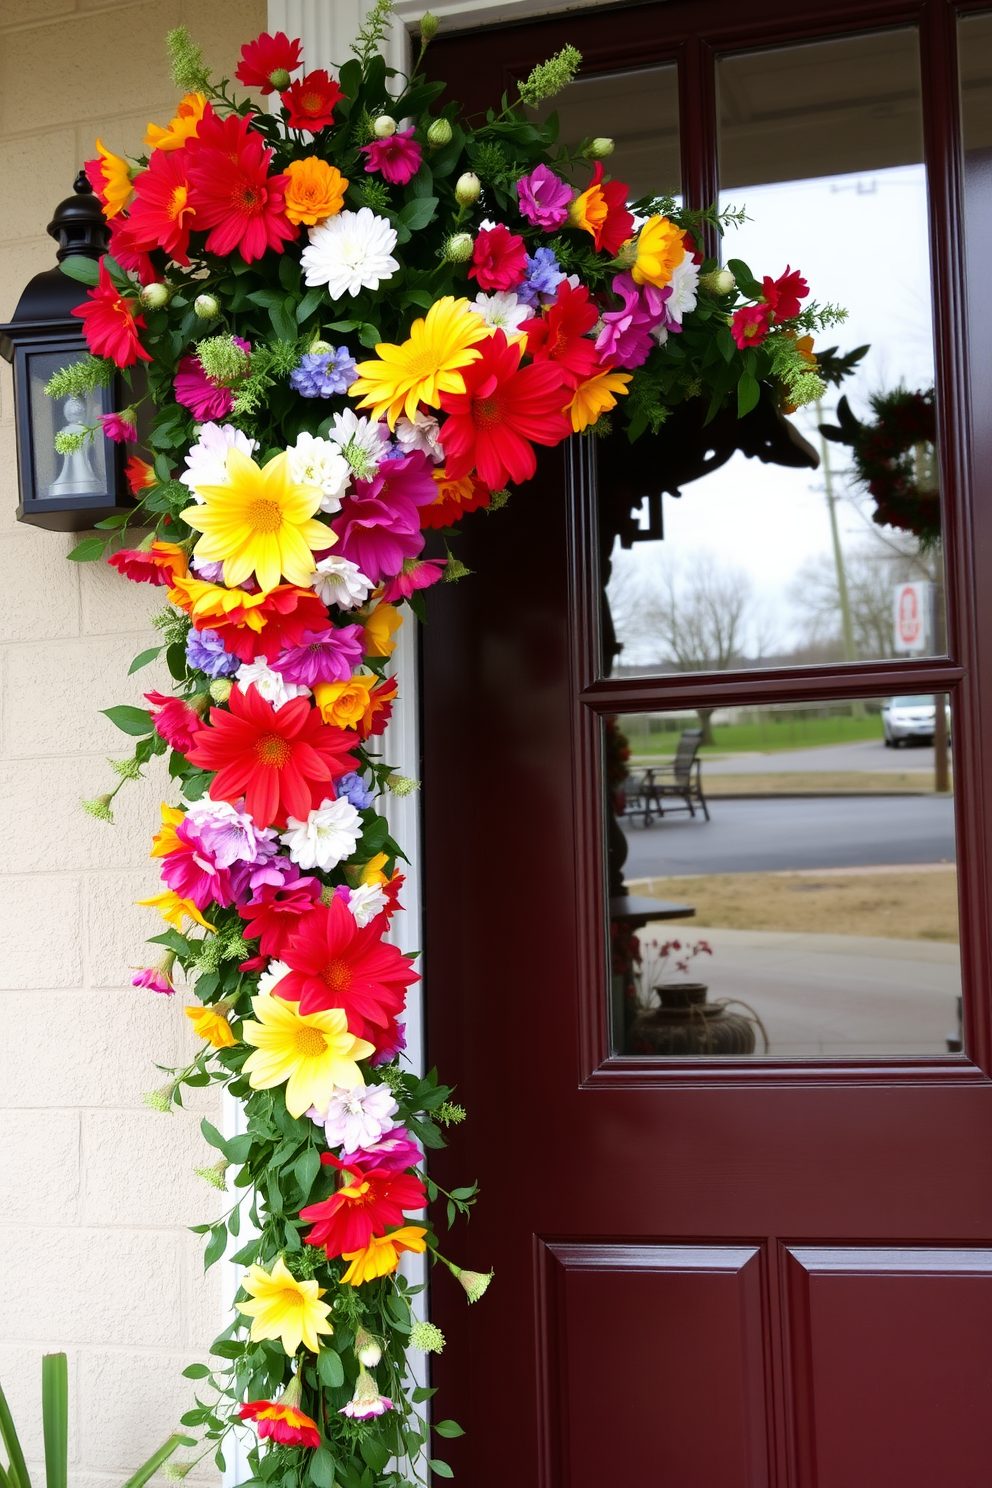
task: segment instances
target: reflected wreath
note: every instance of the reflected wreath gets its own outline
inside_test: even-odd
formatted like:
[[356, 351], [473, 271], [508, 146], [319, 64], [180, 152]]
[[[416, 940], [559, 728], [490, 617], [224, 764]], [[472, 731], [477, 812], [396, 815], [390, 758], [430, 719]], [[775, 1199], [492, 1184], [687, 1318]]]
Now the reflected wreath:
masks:
[[[204, 1227], [208, 1267], [238, 1239], [244, 1209], [255, 1233], [232, 1257], [247, 1268], [231, 1324], [187, 1376], [199, 1382], [184, 1441], [224, 1466], [224, 1438], [241, 1419], [256, 1423], [251, 1482], [393, 1488], [451, 1474], [429, 1439], [462, 1434], [454, 1421], [427, 1422], [410, 1352], [442, 1349], [439, 1329], [413, 1316], [416, 1288], [399, 1271], [402, 1254], [428, 1252], [478, 1301], [492, 1278], [441, 1256], [437, 1228], [469, 1215], [475, 1185], [441, 1192], [424, 1159], [465, 1114], [436, 1076], [403, 1068], [403, 1010], [415, 963], [386, 938], [403, 883], [403, 855], [376, 803], [417, 786], [385, 760], [378, 745], [398, 690], [389, 669], [404, 606], [422, 620], [426, 589], [467, 573], [450, 549], [457, 521], [477, 509], [493, 512], [536, 471], [535, 447], [606, 429], [614, 413], [632, 440], [658, 428], [675, 404], [705, 398], [710, 417], [732, 400], [743, 417], [767, 385], [785, 407], [817, 399], [825, 386], [808, 338], [844, 313], [812, 302], [799, 272], [756, 280], [744, 263], [703, 257], [703, 241], [742, 214], [686, 210], [664, 196], [627, 204], [627, 185], [604, 176], [609, 139], [557, 148], [557, 123], [527, 113], [569, 83], [581, 59], [570, 46], [531, 72], [514, 100], [471, 124], [419, 70], [438, 21], [425, 15], [412, 76], [397, 76], [379, 54], [391, 5], [379, 0], [339, 72], [301, 72], [301, 44], [278, 32], [245, 44], [235, 76], [255, 101], [212, 80], [184, 27], [167, 38], [181, 103], [168, 126], [149, 125], [146, 156], [130, 162], [103, 148], [86, 169], [111, 227], [109, 252], [98, 264], [70, 257], [63, 270], [90, 283], [80, 314], [90, 354], [52, 379], [51, 395], [87, 394], [123, 368], [135, 395], [131, 406], [58, 438], [65, 456], [98, 435], [135, 445], [127, 465], [136, 507], [109, 519], [69, 555], [77, 561], [107, 560], [126, 578], [167, 588], [160, 644], [136, 657], [132, 672], [164, 655], [174, 689], [107, 713], [136, 743], [114, 790], [84, 805], [109, 823], [115, 791], [165, 753], [176, 801], [165, 805], [151, 855], [161, 862], [162, 891], [145, 901], [166, 919], [159, 964], [138, 970], [134, 984], [170, 996], [181, 968], [200, 1052], [147, 1099], [169, 1112], [189, 1086], [221, 1085], [244, 1105], [245, 1134], [231, 1138], [202, 1123], [220, 1161], [202, 1175], [238, 1197], [223, 1218]], [[125, 547], [126, 526], [148, 530], [138, 547]]]

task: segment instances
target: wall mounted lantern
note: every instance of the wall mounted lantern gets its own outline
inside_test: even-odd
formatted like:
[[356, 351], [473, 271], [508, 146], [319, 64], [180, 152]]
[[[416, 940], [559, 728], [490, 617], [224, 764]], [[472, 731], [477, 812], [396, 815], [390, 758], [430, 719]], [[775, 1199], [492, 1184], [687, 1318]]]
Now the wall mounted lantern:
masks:
[[[0, 355], [13, 364], [15, 413], [20, 501], [16, 514], [19, 521], [61, 531], [85, 530], [117, 511], [134, 507], [125, 477], [123, 448], [98, 433], [72, 454], [58, 455], [54, 439], [59, 432], [74, 433], [96, 422], [98, 415], [121, 407], [119, 378], [88, 396], [51, 399], [44, 388], [56, 370], [88, 356], [81, 320], [70, 312], [86, 298], [86, 286], [55, 267], [37, 274], [24, 289], [10, 323], [0, 325]], [[58, 263], [77, 255], [97, 261], [107, 249], [109, 230], [98, 201], [82, 171], [74, 181], [74, 195], [60, 203], [46, 231], [58, 242]]]

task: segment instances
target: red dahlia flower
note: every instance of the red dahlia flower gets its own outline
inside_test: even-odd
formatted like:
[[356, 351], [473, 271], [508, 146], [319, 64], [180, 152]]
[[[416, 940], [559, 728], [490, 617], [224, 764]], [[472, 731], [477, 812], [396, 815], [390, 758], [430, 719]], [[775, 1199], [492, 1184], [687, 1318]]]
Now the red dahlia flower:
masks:
[[[423, 1182], [413, 1175], [373, 1167], [367, 1170], [351, 1165], [344, 1171], [347, 1182], [326, 1200], [309, 1206], [300, 1211], [300, 1218], [313, 1222], [314, 1227], [305, 1237], [306, 1243], [323, 1248], [329, 1260], [350, 1251], [364, 1249], [374, 1235], [384, 1235], [387, 1225], [402, 1225], [405, 1211], [423, 1210], [427, 1202]], [[326, 1151], [321, 1157], [321, 1162], [345, 1169], [342, 1161]]]
[[132, 455], [126, 463], [125, 472], [131, 494], [137, 496], [140, 490], [157, 483], [153, 466], [136, 455]]
[[[485, 483], [475, 476], [467, 476], [457, 481], [449, 479], [443, 466], [434, 469], [433, 476], [438, 492], [433, 501], [420, 509], [420, 524], [422, 529], [443, 529], [459, 521], [464, 514], [489, 505], [492, 493]], [[394, 579], [387, 588], [393, 587], [397, 593], [403, 594]], [[439, 560], [422, 560], [426, 563]], [[411, 587], [426, 587], [418, 584]]]
[[203, 721], [199, 712], [184, 700], [154, 691], [145, 694], [146, 700], [152, 705], [154, 730], [175, 749], [187, 755], [197, 733], [203, 729]]
[[322, 68], [304, 75], [281, 94], [281, 101], [289, 112], [288, 127], [314, 133], [332, 124], [334, 107], [343, 95], [340, 85]]
[[289, 222], [284, 209], [284, 190], [289, 178], [284, 175], [267, 175], [273, 152], [265, 148], [262, 136], [251, 128], [249, 120], [234, 113], [223, 119], [216, 115], [202, 120], [197, 136], [185, 146], [190, 158], [188, 167], [198, 230], [209, 230], [206, 249], [224, 258], [237, 249], [247, 264], [263, 256], [268, 249], [282, 253], [284, 242], [297, 236], [299, 229]]
[[504, 224], [496, 224], [493, 228], [482, 228], [476, 236], [473, 251], [473, 263], [468, 272], [468, 277], [475, 278], [483, 290], [507, 291], [519, 285], [526, 275], [527, 261], [526, 249], [523, 238], [511, 233]]
[[462, 370], [465, 393], [441, 393], [441, 406], [449, 416], [443, 427], [447, 477], [459, 480], [475, 467], [481, 480], [494, 491], [510, 482], [529, 481], [536, 469], [536, 458], [531, 442], [554, 447], [571, 433], [571, 422], [562, 412], [562, 376], [559, 366], [549, 361], [521, 367], [522, 343], [509, 343], [501, 328], [478, 346], [479, 359]]
[[242, 1420], [253, 1420], [257, 1425], [259, 1439], [269, 1438], [282, 1445], [320, 1446], [320, 1435], [315, 1422], [298, 1408], [300, 1397], [299, 1376], [295, 1376], [282, 1397], [277, 1401], [259, 1400], [240, 1405], [238, 1413]]
[[137, 274], [140, 282], [143, 286], [156, 282], [163, 282], [163, 277], [153, 262], [149, 252], [145, 249], [138, 247], [128, 221], [123, 215], [112, 219], [109, 252], [125, 272]]
[[[190, 614], [195, 628], [215, 630], [221, 637], [226, 650], [247, 664], [262, 655], [271, 663], [282, 651], [300, 645], [304, 631], [326, 629], [328, 611], [314, 591], [291, 585], [280, 585], [266, 593], [250, 595], [244, 591], [231, 591], [190, 576], [188, 580], [177, 582], [169, 601]], [[231, 595], [243, 593], [243, 602], [227, 609]]]
[[[393, 946], [380, 942], [385, 926], [374, 921], [361, 929], [341, 897], [335, 896], [329, 905], [320, 904], [301, 919], [280, 956], [292, 970], [273, 988], [276, 995], [291, 1001], [299, 1001], [302, 1016], [339, 1007], [345, 1010], [349, 1029], [355, 1036], [376, 1042], [389, 1020], [403, 1010], [406, 988], [419, 979], [408, 958]], [[286, 704], [280, 714], [293, 704]]]
[[181, 266], [189, 266], [188, 245], [195, 212], [190, 200], [190, 185], [187, 172], [189, 158], [185, 150], [168, 151], [154, 150], [151, 155], [148, 168], [134, 179], [135, 197], [131, 205], [125, 229], [128, 243], [132, 251], [142, 253], [160, 247]]
[[179, 545], [155, 541], [148, 550], [121, 550], [109, 557], [107, 561], [122, 575], [135, 582], [146, 582], [158, 586], [173, 585], [175, 577], [186, 573], [187, 563], [185, 550]]
[[768, 276], [763, 277], [762, 293], [765, 303], [771, 308], [777, 320], [789, 319], [799, 315], [801, 307], [800, 301], [809, 295], [809, 286], [799, 271], [792, 271], [789, 265], [777, 281]]
[[320, 898], [321, 882], [314, 877], [304, 876], [284, 885], [262, 884], [250, 901], [239, 908], [239, 914], [247, 921], [243, 938], [250, 940], [259, 938], [260, 958], [280, 957], [302, 915], [309, 913]]
[[596, 161], [590, 186], [573, 201], [569, 216], [570, 224], [583, 227], [592, 234], [597, 252], [604, 251], [610, 255], [616, 255], [622, 245], [632, 236], [635, 226], [633, 215], [627, 210], [626, 203], [629, 193], [628, 184], [615, 180], [603, 181], [603, 161]]
[[298, 39], [291, 40], [281, 31], [273, 35], [265, 33], [241, 47], [241, 60], [235, 74], [236, 78], [247, 87], [257, 88], [265, 95], [286, 88], [289, 82], [288, 74], [294, 71], [302, 65], [302, 42]]
[[209, 727], [201, 727], [190, 749], [184, 751], [192, 764], [218, 772], [210, 786], [210, 798], [234, 803], [244, 796], [246, 808], [259, 828], [271, 826], [285, 827], [289, 815], [303, 821], [322, 799], [334, 796], [332, 779], [356, 768], [356, 759], [347, 751], [356, 740], [355, 733], [324, 724], [307, 697], [294, 698], [277, 711], [259, 695], [253, 683], [244, 693], [236, 685], [229, 696], [229, 710], [211, 708]]
[[534, 361], [553, 361], [561, 368], [564, 382], [573, 388], [599, 370], [599, 361], [593, 342], [585, 337], [599, 319], [599, 310], [590, 301], [588, 289], [583, 285], [574, 287], [565, 282], [559, 286], [557, 298], [543, 316], [524, 322], [520, 328], [527, 336], [527, 351]]
[[110, 358], [119, 367], [131, 366], [138, 360], [151, 361], [151, 357], [140, 345], [137, 329], [146, 326], [137, 299], [123, 297], [110, 278], [105, 262], [101, 260], [99, 268], [99, 284], [89, 290], [87, 301], [70, 312], [83, 320], [85, 337], [90, 350], [94, 355]]
[[745, 350], [750, 346], [756, 346], [762, 343], [769, 333], [773, 311], [767, 303], [753, 306], [744, 306], [735, 311], [731, 323], [731, 333], [739, 349]]

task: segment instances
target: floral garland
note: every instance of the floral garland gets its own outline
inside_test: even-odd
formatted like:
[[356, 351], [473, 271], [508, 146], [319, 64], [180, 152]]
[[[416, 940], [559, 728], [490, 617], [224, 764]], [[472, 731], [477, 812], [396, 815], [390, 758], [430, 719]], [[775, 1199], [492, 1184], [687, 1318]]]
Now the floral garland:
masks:
[[936, 416], [933, 388], [925, 392], [900, 389], [870, 398], [875, 421], [864, 425], [853, 415], [846, 397], [838, 401], [838, 426], [820, 426], [824, 437], [851, 446], [852, 468], [857, 481], [869, 492], [875, 503], [873, 522], [914, 533], [928, 547], [940, 539], [940, 495], [934, 462], [936, 438]]
[[[148, 708], [112, 707], [108, 717], [138, 741], [115, 789], [166, 752], [179, 804], [165, 804], [151, 855], [161, 861], [163, 890], [145, 901], [165, 918], [162, 959], [133, 983], [171, 996], [178, 964], [197, 1001], [185, 1010], [204, 1047], [149, 1100], [165, 1112], [182, 1103], [183, 1088], [220, 1084], [244, 1104], [246, 1134], [229, 1139], [202, 1123], [221, 1160], [202, 1174], [222, 1190], [234, 1169], [234, 1207], [205, 1232], [207, 1266], [222, 1256], [246, 1213], [256, 1233], [232, 1258], [247, 1267], [233, 1322], [211, 1348], [215, 1364], [185, 1370], [204, 1390], [184, 1420], [223, 1467], [223, 1439], [239, 1418], [257, 1423], [252, 1482], [396, 1488], [451, 1473], [427, 1440], [461, 1434], [455, 1422], [427, 1423], [407, 1355], [443, 1347], [438, 1329], [414, 1318], [400, 1256], [428, 1252], [478, 1301], [491, 1279], [443, 1258], [425, 1208], [437, 1200], [449, 1227], [471, 1209], [474, 1185], [443, 1193], [425, 1171], [425, 1151], [445, 1145], [442, 1128], [465, 1117], [447, 1087], [401, 1068], [405, 992], [418, 979], [413, 960], [385, 939], [403, 885], [403, 854], [376, 802], [414, 789], [377, 748], [398, 690], [388, 667], [404, 605], [422, 619], [424, 589], [466, 573], [448, 545], [461, 516], [497, 507], [536, 471], [535, 449], [607, 425], [619, 406], [631, 437], [659, 426], [671, 405], [703, 395], [714, 413], [732, 394], [745, 415], [767, 381], [792, 406], [823, 393], [807, 334], [843, 317], [833, 306], [801, 308], [809, 288], [791, 268], [774, 280], [702, 259], [702, 232], [720, 219], [657, 198], [627, 206], [628, 186], [603, 176], [608, 139], [555, 151], [556, 120], [537, 125], [526, 111], [568, 84], [581, 58], [569, 47], [531, 73], [515, 102], [471, 127], [421, 74], [399, 78], [379, 55], [390, 1], [379, 0], [339, 74], [302, 69], [301, 42], [264, 34], [243, 47], [235, 78], [263, 101], [238, 98], [210, 77], [184, 28], [169, 34], [175, 81], [185, 95], [168, 126], [149, 125], [144, 157], [130, 162], [103, 148], [86, 169], [111, 227], [110, 250], [98, 265], [73, 257], [62, 267], [91, 285], [80, 315], [91, 355], [52, 379], [52, 396], [87, 393], [125, 369], [132, 405], [60, 440], [63, 454], [100, 433], [145, 448], [127, 462], [136, 508], [108, 519], [70, 555], [78, 561], [105, 557], [124, 577], [168, 589], [161, 644], [136, 657], [132, 672], [165, 653], [175, 695], [147, 692]], [[84, 805], [109, 822], [116, 790]], [[152, 529], [136, 549], [123, 546], [126, 525]], [[422, 23], [420, 60], [438, 25], [429, 14]], [[592, 166], [582, 190], [565, 179]]]

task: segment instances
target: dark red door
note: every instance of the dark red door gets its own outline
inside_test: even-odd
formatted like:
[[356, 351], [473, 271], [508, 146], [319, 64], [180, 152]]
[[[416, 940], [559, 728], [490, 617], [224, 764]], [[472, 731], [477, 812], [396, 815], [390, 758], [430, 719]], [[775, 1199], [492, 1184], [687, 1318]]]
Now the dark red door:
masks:
[[[964, 196], [984, 183], [985, 19], [945, 2], [796, 5], [756, 0], [746, 7], [699, 0], [614, 10], [436, 42], [431, 67], [480, 106], [566, 40], [581, 47], [593, 73], [614, 79], [615, 117], [647, 66], [678, 65], [683, 190], [701, 204], [726, 185], [832, 178], [854, 234], [870, 237], [870, 183], [906, 183], [906, 90], [871, 74], [872, 37], [918, 66], [922, 157], [926, 167], [942, 504], [940, 622], [922, 655], [871, 654], [867, 641], [835, 660], [781, 642], [777, 656], [748, 640], [729, 669], [618, 664], [609, 635], [624, 596], [611, 588], [612, 615], [600, 604], [608, 566], [629, 563], [617, 545], [615, 471], [587, 440], [543, 456], [537, 478], [500, 512], [470, 519], [460, 554], [473, 576], [437, 592], [423, 640], [423, 714], [429, 1054], [469, 1111], [436, 1168], [442, 1183], [478, 1176], [483, 1194], [470, 1225], [447, 1249], [496, 1278], [484, 1301], [470, 1309], [438, 1282], [433, 1312], [450, 1341], [435, 1370], [444, 1410], [468, 1430], [443, 1453], [470, 1488], [591, 1488], [635, 1482], [674, 1488], [983, 1488], [992, 1480], [992, 1166], [987, 751], [992, 602], [982, 569], [992, 544], [987, 465], [974, 466], [971, 450], [991, 447], [987, 385], [968, 401]], [[938, 889], [956, 852], [927, 847], [945, 829], [956, 842], [964, 1051], [923, 1030], [928, 996], [950, 997], [947, 947], [869, 926], [854, 955], [831, 934], [759, 939], [752, 929], [722, 931], [716, 952], [756, 1005], [771, 978], [805, 1021], [797, 1034], [774, 1034], [769, 1054], [637, 1050], [610, 946], [609, 870], [644, 895], [665, 898], [656, 881], [711, 883], [759, 845], [803, 886], [803, 874], [860, 855], [859, 915], [886, 914], [870, 873], [915, 874]], [[850, 749], [877, 747], [887, 778], [927, 756], [870, 741], [879, 699], [902, 704], [948, 694], [953, 723], [954, 803], [868, 791], [843, 799], [712, 796], [712, 822], [666, 816], [646, 827], [608, 815], [603, 719], [677, 719], [719, 708], [743, 730], [752, 714], [852, 730]], [[838, 45], [840, 155], [826, 159], [831, 110], [789, 126], [795, 160], [774, 179], [756, 165], [779, 113], [820, 86], [804, 52], [782, 71], [774, 49], [819, 40]], [[678, 542], [694, 485], [662, 498], [677, 584], [686, 585], [690, 548]], [[748, 501], [767, 502], [779, 469], [738, 458], [741, 471], [769, 471]], [[965, 121], [959, 114], [958, 28], [964, 15]], [[702, 776], [713, 785], [730, 767], [708, 754]], [[834, 508], [819, 489], [809, 522]], [[878, 140], [873, 159], [858, 156], [861, 137]], [[617, 825], [630, 856], [617, 862]], [[859, 1020], [879, 1007], [876, 1032]]]

